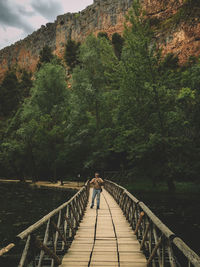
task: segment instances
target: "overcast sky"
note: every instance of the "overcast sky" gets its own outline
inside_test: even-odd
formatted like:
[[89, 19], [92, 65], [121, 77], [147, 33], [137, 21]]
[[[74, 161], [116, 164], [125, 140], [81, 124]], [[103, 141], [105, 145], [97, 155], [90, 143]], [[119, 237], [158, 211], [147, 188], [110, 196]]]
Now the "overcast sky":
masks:
[[41, 25], [44, 25], [48, 22], [53, 22], [57, 16], [69, 12], [77, 12], [82, 10], [89, 5], [93, 3], [93, 0], [0, 0], [0, 49], [26, 37], [27, 35], [40, 28]]

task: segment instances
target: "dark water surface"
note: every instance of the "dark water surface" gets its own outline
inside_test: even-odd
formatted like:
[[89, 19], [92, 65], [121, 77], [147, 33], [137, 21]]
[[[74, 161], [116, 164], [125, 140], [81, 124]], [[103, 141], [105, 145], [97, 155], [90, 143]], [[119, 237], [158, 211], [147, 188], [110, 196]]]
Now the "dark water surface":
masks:
[[66, 191], [57, 191], [49, 189], [34, 189], [29, 186], [18, 183], [16, 184], [0, 184], [0, 248], [5, 246], [12, 241], [15, 236], [40, 219], [51, 211], [56, 208], [60, 205], [65, 202], [74, 195], [76, 191], [70, 189]]
[[130, 192], [141, 201], [145, 203], [164, 224], [179, 237], [192, 249], [200, 256], [200, 242], [199, 244], [200, 236], [200, 194], [190, 194], [192, 193], [184, 194], [156, 193], [152, 193]]
[[[0, 248], [11, 242], [15, 236], [32, 224], [70, 198], [75, 194], [76, 190], [60, 191], [37, 189], [33, 189], [26, 185], [16, 184], [0, 184]], [[144, 193], [132, 191], [131, 193], [140, 200], [144, 202], [164, 223], [192, 249], [198, 254], [200, 254], [200, 247], [199, 243], [200, 237], [200, 195], [196, 194], [180, 194], [158, 193]]]

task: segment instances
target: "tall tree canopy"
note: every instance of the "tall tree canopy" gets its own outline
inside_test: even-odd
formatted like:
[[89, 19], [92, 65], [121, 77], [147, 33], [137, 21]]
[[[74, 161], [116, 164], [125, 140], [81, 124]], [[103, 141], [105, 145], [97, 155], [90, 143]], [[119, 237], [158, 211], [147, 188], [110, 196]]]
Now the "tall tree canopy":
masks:
[[65, 51], [64, 58], [66, 63], [69, 68], [69, 71], [72, 72], [72, 71], [75, 66], [79, 64], [79, 58], [78, 60], [79, 54], [79, 50], [80, 44], [79, 42], [75, 42], [74, 40], [69, 39], [67, 42], [65, 49]]
[[69, 39], [66, 47], [65, 58], [71, 73], [70, 88], [67, 87], [64, 67], [53, 57], [48, 49], [41, 52], [41, 65], [34, 77], [33, 85], [27, 74], [22, 75], [21, 80], [16, 78], [14, 73], [8, 75], [1, 85], [0, 93], [6, 104], [1, 109], [1, 113], [11, 117], [1, 123], [5, 129], [0, 132], [2, 138], [0, 149], [0, 167], [7, 176], [15, 174], [24, 177], [56, 179], [62, 176], [80, 173], [88, 174], [92, 169], [126, 171], [133, 180], [144, 177], [152, 180], [154, 184], [161, 180], [165, 180], [170, 190], [174, 190], [174, 179], [184, 180], [199, 179], [200, 164], [198, 159], [200, 151], [199, 122], [200, 98], [199, 94], [200, 80], [200, 60], [189, 60], [185, 66], [179, 67], [177, 55], [169, 54], [163, 57], [162, 52], [157, 46], [152, 29], [138, 0], [133, 0], [133, 7], [126, 17], [126, 25], [122, 38], [118, 33], [113, 34], [111, 42], [103, 32], [96, 36], [90, 34], [81, 45]]
[[20, 100], [20, 96], [19, 83], [16, 74], [15, 75], [14, 71], [8, 71], [5, 76], [0, 87], [0, 114], [4, 116], [12, 115], [10, 114], [17, 109]]

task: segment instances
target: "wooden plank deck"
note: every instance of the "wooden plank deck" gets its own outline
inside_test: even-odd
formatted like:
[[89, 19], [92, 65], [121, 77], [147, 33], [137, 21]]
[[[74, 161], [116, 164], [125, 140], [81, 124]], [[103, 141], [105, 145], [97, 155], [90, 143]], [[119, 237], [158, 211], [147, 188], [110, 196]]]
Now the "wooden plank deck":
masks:
[[128, 267], [132, 266], [137, 267], [145, 267], [147, 262], [145, 257], [140, 250], [139, 244], [132, 230], [118, 205], [109, 193], [104, 190], [101, 194], [100, 210], [96, 210], [96, 206], [92, 209], [90, 209], [92, 190], [90, 190], [89, 202], [85, 214], [70, 248], [64, 257], [61, 267], [88, 267], [86, 266], [95, 267]]

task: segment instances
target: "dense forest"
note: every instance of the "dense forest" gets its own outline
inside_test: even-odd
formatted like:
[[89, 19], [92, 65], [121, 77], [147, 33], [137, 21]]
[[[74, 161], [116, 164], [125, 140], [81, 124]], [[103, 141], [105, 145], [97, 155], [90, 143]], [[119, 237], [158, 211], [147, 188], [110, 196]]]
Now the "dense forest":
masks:
[[139, 4], [135, 1], [131, 10], [127, 16], [123, 37], [115, 32], [110, 39], [106, 33], [100, 32], [97, 37], [91, 35], [81, 44], [70, 39], [66, 45], [65, 54], [63, 61], [53, 55], [50, 48], [45, 46], [41, 52], [36, 73], [30, 74], [23, 70], [15, 69], [10, 70], [6, 75], [0, 86], [0, 161], [1, 177], [15, 177], [21, 179], [57, 179], [74, 176], [80, 173], [84, 176], [95, 170], [105, 171], [112, 170], [122, 172], [130, 180], [144, 177], [151, 180], [155, 184], [160, 181], [166, 181], [169, 190], [174, 190], [174, 180], [198, 182], [200, 170], [200, 125], [199, 121], [200, 107], [200, 60], [190, 57], [185, 65], [180, 66], [176, 55], [170, 54], [162, 57], [162, 51], [157, 45], [153, 30]]

